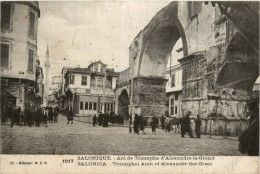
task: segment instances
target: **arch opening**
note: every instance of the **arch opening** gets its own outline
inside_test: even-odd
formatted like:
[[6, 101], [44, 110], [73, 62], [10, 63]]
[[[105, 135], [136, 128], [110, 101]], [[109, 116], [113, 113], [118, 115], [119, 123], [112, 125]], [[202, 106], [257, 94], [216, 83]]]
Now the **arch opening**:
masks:
[[249, 92], [253, 90], [254, 85], [259, 75], [259, 56], [258, 54], [254, 52], [253, 48], [249, 45], [247, 43], [239, 33], [236, 33], [231, 40], [227, 48], [226, 55], [225, 60], [226, 58], [226, 62], [221, 69], [218, 75], [216, 82], [217, 85], [222, 86], [229, 87], [234, 89], [238, 89], [245, 90]]
[[173, 21], [169, 20], [166, 20], [159, 23], [155, 26], [148, 37], [145, 45], [144, 52], [142, 57], [139, 74], [142, 76], [151, 77], [160, 77], [165, 78], [166, 67], [168, 62], [168, 60], [172, 52], [173, 48], [177, 41], [181, 38], [183, 45], [183, 53], [185, 57], [188, 53], [187, 47], [187, 43], [184, 30], [181, 24], [178, 19], [177, 19]]

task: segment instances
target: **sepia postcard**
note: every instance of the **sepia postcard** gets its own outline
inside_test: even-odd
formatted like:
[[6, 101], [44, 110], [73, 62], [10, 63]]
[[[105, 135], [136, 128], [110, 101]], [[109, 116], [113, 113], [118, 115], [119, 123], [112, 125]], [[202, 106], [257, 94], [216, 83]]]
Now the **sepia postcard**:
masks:
[[206, 174], [210, 173], [239, 174], [259, 174], [259, 1], [253, 1], [1, 1], [1, 109], [1, 141], [0, 170], [1, 174], [90, 173], [138, 173], [145, 174], [151, 173]]

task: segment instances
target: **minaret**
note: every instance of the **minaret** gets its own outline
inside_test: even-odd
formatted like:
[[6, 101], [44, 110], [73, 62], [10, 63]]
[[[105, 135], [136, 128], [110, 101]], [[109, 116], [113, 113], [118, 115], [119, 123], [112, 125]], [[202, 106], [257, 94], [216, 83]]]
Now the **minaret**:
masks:
[[48, 44], [47, 44], [46, 59], [44, 66], [45, 66], [45, 102], [47, 107], [48, 105], [48, 99], [49, 83], [49, 70], [50, 66], [49, 57], [49, 51]]

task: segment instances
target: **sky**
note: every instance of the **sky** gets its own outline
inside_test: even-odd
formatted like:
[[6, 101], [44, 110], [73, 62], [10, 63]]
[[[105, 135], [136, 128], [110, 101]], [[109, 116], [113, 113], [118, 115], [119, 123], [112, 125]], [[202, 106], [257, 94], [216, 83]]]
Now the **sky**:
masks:
[[39, 4], [41, 12], [41, 16], [38, 20], [38, 54], [43, 68], [46, 56], [47, 43], [49, 47], [50, 58], [50, 81], [52, 76], [61, 75], [62, 66], [73, 66], [87, 67], [91, 62], [100, 60], [107, 64], [109, 68], [113, 68], [117, 71], [121, 71], [128, 68], [129, 47], [135, 37], [149, 22], [158, 11], [171, 2], [158, 2], [160, 1], [150, 2], [145, 1], [141, 2], [134, 1], [130, 2], [111, 1], [103, 2], [85, 2], [87, 1], [70, 2], [66, 1], [62, 2], [47, 2], [40, 1]]

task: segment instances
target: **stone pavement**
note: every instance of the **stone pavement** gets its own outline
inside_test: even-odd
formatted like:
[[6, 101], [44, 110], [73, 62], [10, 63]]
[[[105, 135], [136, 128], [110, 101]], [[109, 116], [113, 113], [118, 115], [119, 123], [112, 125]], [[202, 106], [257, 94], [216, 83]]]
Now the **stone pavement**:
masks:
[[167, 133], [157, 128], [157, 134], [152, 134], [150, 128], [145, 129], [146, 135], [130, 133], [128, 127], [121, 127], [111, 126], [107, 128], [99, 127], [100, 126], [94, 127], [90, 124], [81, 122], [74, 121], [74, 124], [67, 124], [66, 117], [59, 115], [59, 123], [49, 123], [48, 126], [34, 127], [26, 127], [14, 125], [13, 129], [6, 124], [1, 124], [1, 154], [66, 154], [107, 155], [187, 155], [237, 155], [242, 155], [238, 150], [238, 142], [237, 138], [225, 138], [221, 136], [213, 136], [209, 139], [209, 135], [202, 135], [202, 139], [190, 138], [186, 134], [186, 138], [181, 138], [180, 134], [171, 133]]

